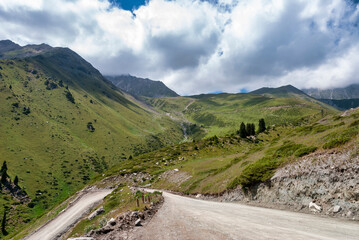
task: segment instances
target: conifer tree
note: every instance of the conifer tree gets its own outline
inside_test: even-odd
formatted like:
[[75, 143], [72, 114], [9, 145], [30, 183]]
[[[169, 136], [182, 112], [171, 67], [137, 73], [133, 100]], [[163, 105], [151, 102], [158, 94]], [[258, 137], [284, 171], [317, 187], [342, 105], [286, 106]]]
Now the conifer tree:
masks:
[[1, 183], [5, 184], [6, 183], [7, 175], [6, 171], [3, 171], [1, 174], [1, 181], [0, 179]]
[[1, 180], [1, 183], [5, 184], [6, 182], [7, 177], [8, 177], [7, 171], [8, 167], [7, 169], [7, 165], [6, 161], [4, 161], [0, 171], [1, 177], [0, 182]]
[[2, 174], [4, 171], [7, 172], [7, 168], [8, 170], [6, 161], [4, 161], [0, 171]]
[[252, 124], [248, 123], [246, 125], [246, 132], [247, 136], [250, 136], [251, 134], [251, 125]]
[[15, 176], [14, 181], [14, 183], [17, 187], [18, 185], [18, 176]]
[[242, 122], [240, 126], [239, 134], [241, 138], [243, 138], [247, 137], [247, 134], [245, 124]]
[[260, 133], [265, 131], [266, 129], [265, 122], [263, 118], [259, 120], [259, 125], [258, 132]]
[[246, 126], [247, 135], [250, 136], [254, 136], [255, 134], [255, 125], [252, 123], [248, 123]]
[[3, 234], [3, 235], [7, 235], [6, 228], [6, 210], [4, 207], [4, 211], [1, 225], [1, 230]]

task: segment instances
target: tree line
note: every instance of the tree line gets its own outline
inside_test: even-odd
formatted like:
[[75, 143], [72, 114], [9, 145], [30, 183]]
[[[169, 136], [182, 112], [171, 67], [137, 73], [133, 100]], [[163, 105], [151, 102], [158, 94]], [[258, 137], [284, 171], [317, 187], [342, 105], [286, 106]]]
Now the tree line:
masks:
[[[241, 138], [245, 138], [249, 136], [254, 136], [256, 133], [255, 124], [253, 123], [249, 123], [245, 124], [243, 121], [240, 125], [240, 129], [237, 132], [237, 134], [239, 134]], [[266, 130], [266, 126], [265, 122], [263, 118], [261, 118], [258, 123], [258, 129], [257, 133], [260, 133], [265, 131]]]

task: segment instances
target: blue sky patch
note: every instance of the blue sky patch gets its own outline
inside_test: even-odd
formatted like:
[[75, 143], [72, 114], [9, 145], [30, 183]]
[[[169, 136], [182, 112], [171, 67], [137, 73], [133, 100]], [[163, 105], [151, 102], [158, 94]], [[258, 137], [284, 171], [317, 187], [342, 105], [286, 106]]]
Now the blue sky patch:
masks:
[[110, 0], [110, 3], [113, 4], [113, 5], [125, 10], [132, 11], [135, 9], [137, 9], [141, 6], [146, 4], [146, 0]]

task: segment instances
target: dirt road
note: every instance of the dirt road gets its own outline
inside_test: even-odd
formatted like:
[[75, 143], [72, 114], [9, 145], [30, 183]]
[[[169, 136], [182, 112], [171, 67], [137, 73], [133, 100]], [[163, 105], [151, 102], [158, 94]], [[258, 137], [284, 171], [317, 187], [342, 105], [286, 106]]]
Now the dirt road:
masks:
[[88, 193], [84, 195], [72, 206], [42, 227], [37, 231], [31, 235], [24, 238], [24, 240], [48, 240], [57, 239], [58, 235], [65, 232], [70, 226], [78, 221], [81, 217], [92, 205], [101, 200], [112, 191], [110, 190], [99, 190], [93, 191]]
[[270, 239], [290, 239], [294, 240], [321, 239], [336, 239], [340, 240], [359, 239], [359, 223], [329, 218], [325, 218], [312, 215], [262, 208], [254, 207], [232, 203], [211, 202], [183, 197], [167, 193], [164, 193], [165, 203], [159, 211], [149, 223], [143, 227], [139, 227], [129, 239], [156, 240], [166, 239], [170, 240], [179, 239], [183, 240], [194, 239], [198, 240], [223, 239], [249, 240]]

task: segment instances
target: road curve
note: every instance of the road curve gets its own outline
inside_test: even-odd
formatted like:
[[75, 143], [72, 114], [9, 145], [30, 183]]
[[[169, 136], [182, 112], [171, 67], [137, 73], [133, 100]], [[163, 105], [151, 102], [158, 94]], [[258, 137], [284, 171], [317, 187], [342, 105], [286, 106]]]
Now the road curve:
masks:
[[50, 240], [57, 239], [57, 235], [64, 233], [72, 224], [76, 223], [87, 210], [97, 202], [101, 200], [113, 190], [98, 190], [89, 192], [84, 195], [72, 206], [52, 220], [43, 226], [35, 232], [24, 238], [24, 240]]
[[301, 240], [328, 239], [348, 240], [359, 239], [359, 223], [330, 218], [319, 217], [314, 215], [248, 206], [234, 203], [227, 203], [206, 201], [189, 198], [163, 192], [165, 203], [151, 221], [145, 226], [134, 231], [130, 239], [153, 240], [173, 240], [177, 239], [184, 240], [194, 239], [199, 240], [209, 240], [234, 239], [238, 240], [283, 239]]

